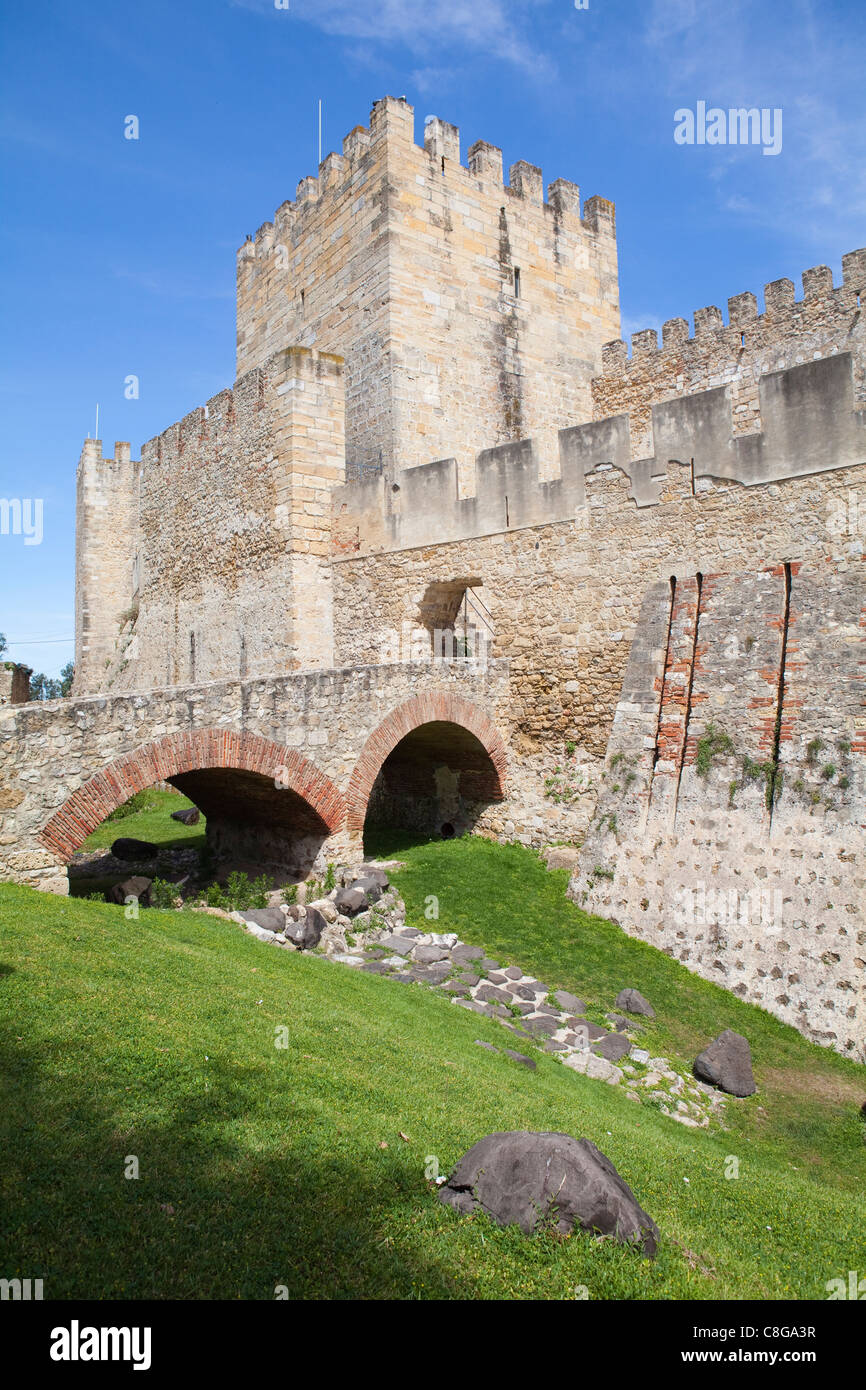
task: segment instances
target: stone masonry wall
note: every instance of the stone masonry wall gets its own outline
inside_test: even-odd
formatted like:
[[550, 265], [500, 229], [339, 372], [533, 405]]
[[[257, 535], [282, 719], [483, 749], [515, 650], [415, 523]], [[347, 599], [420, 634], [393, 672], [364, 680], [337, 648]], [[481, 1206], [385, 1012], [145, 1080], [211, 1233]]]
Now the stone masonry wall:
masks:
[[0, 705], [22, 704], [28, 702], [29, 698], [31, 669], [19, 663], [5, 662], [0, 662]]
[[336, 653], [339, 662], [374, 661], [408, 641], [408, 632], [419, 628], [420, 642], [431, 641], [423, 626], [425, 598], [433, 584], [475, 586], [491, 615], [494, 654], [510, 658], [513, 674], [509, 719], [515, 744], [523, 756], [538, 755], [557, 765], [567, 743], [573, 741], [588, 760], [603, 758], [642, 601], [649, 585], [660, 580], [667, 590], [671, 578], [759, 567], [771, 560], [809, 561], [820, 555], [841, 556], [862, 551], [859, 512], [849, 504], [851, 496], [866, 496], [866, 464], [763, 486], [711, 481], [695, 496], [688, 464], [668, 464], [656, 506], [637, 508], [625, 473], [602, 464], [586, 476], [586, 503], [571, 520], [478, 538], [359, 557], [336, 556], [333, 563]]
[[116, 442], [114, 458], [103, 458], [101, 441], [88, 439], [84, 444], [77, 472], [75, 613], [75, 692], [80, 693], [99, 688], [107, 681], [122, 627], [131, 621], [136, 591], [134, 568], [138, 514], [139, 463], [130, 460], [130, 443]]
[[[529, 443], [489, 450], [478, 459], [475, 494], [461, 499], [453, 460], [405, 470], [396, 485], [381, 479], [362, 480], [334, 491], [334, 600], [337, 661], [374, 660], [402, 645], [431, 643], [428, 618], [435, 593], [474, 589], [490, 611], [494, 653], [510, 658], [514, 675], [510, 711], [514, 744], [535, 769], [533, 835], [570, 839], [583, 834], [594, 797], [593, 773], [603, 758], [646, 586], [678, 578], [679, 615], [670, 640], [690, 658], [689, 591], [697, 576], [862, 554], [866, 528], [866, 411], [859, 393], [864, 357], [862, 317], [858, 303], [864, 252], [844, 257], [844, 285], [834, 290], [814, 271], [804, 275], [805, 301], [761, 318], [754, 330], [768, 354], [775, 333], [780, 358], [764, 358], [764, 365], [790, 364], [757, 379], [758, 410], [745, 434], [736, 403], [757, 371], [758, 356], [746, 360], [738, 331], [711, 328], [697, 315], [698, 337], [677, 348], [694, 362], [690, 382], [706, 388], [686, 397], [670, 353], [641, 354], [593, 388], [620, 392], [608, 404], [625, 408], [635, 396], [639, 418], [627, 413], [560, 431], [561, 476], [542, 481]], [[665, 701], [662, 762], [678, 768], [685, 736], [674, 665]], [[809, 360], [797, 363], [792, 344], [807, 323], [814, 329]], [[632, 430], [641, 432], [644, 403], [651, 426], [633, 447]], [[579, 777], [565, 762], [575, 744]], [[727, 385], [709, 370], [726, 362]]]
[[614, 206], [600, 197], [587, 200], [581, 217], [579, 189], [563, 179], [550, 184], [545, 202], [541, 170], [522, 161], [511, 167], [509, 184], [504, 186], [501, 150], [480, 140], [469, 149], [467, 167], [460, 164], [460, 132], [437, 118], [427, 119], [423, 147], [414, 144], [412, 108], [402, 100], [387, 98], [373, 106], [369, 130], [359, 126], [345, 138], [342, 155], [329, 154], [316, 177], [300, 181], [295, 202], [285, 202], [238, 253], [238, 373], [244, 373], [287, 344], [298, 343], [341, 355], [346, 360], [347, 450], [350, 464], [383, 465], [387, 474], [441, 457], [458, 456], [462, 489], [471, 491], [475, 453], [498, 444], [532, 437], [545, 475], [557, 472], [556, 430], [591, 417], [590, 377], [601, 368], [601, 347], [619, 328]]
[[819, 558], [751, 573], [707, 574], [650, 588], [644, 601], [607, 752], [599, 800], [570, 891], [579, 903], [668, 952], [697, 972], [769, 1010], [814, 1040], [866, 1061], [866, 866], [862, 855], [866, 822], [866, 696], [863, 637], [866, 630], [866, 577], [861, 560]]
[[76, 673], [76, 692], [126, 690], [331, 665], [333, 644], [330, 599], [330, 489], [344, 480], [343, 393], [340, 360], [306, 349], [284, 350], [143, 447], [141, 463], [129, 461], [128, 450], [116, 460], [100, 460], [95, 442], [86, 444], [79, 475], [78, 578], [81, 600], [78, 644], [85, 659]]
[[823, 265], [809, 269], [802, 274], [803, 298], [795, 301], [795, 284], [787, 277], [764, 286], [764, 312], [759, 314], [756, 294], [750, 291], [728, 298], [728, 323], [715, 305], [694, 312], [694, 332], [690, 337], [688, 320], [677, 318], [663, 324], [661, 349], [654, 328], [631, 335], [632, 356], [629, 360], [625, 342], [618, 340], [604, 346], [602, 375], [592, 381], [593, 418], [598, 420], [624, 412], [629, 416], [631, 458], [635, 460], [651, 457], [655, 451], [651, 409], [654, 404], [723, 386], [730, 390], [732, 427], [735, 437], [759, 433], [763, 426], [759, 388], [762, 376], [841, 352], [853, 353], [853, 397], [856, 409], [866, 408], [866, 248], [842, 256], [842, 284], [834, 289], [832, 269]]
[[[497, 764], [507, 796], [500, 807], [522, 832], [520, 782], [512, 789], [507, 717], [508, 663], [494, 662], [481, 671], [462, 662], [432, 668], [424, 663], [323, 671], [122, 694], [115, 693], [0, 708], [0, 877], [66, 892], [65, 865], [72, 851], [113, 808], [138, 790], [177, 774], [232, 767], [268, 780], [273, 792], [275, 774], [296, 769], [298, 776], [287, 782], [286, 797], [299, 793], [337, 834], [361, 835], [367, 800], [382, 759], [398, 739], [418, 725], [432, 721], [453, 722], [475, 734]], [[243, 777], [227, 785], [226, 805], [241, 827], [258, 792]], [[80, 792], [82, 799], [74, 814], [64, 814], [64, 807]], [[341, 851], [343, 841], [331, 840], [328, 858]], [[58, 816], [60, 821], [45, 839], [41, 834]]]

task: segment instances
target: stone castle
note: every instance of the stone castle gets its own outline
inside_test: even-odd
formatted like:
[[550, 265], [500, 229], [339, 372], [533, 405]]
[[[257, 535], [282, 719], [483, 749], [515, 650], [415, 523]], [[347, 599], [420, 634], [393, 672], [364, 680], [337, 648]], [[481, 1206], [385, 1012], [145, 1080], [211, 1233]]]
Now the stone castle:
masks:
[[104, 459], [99, 441], [87, 440], [78, 469], [75, 693], [70, 701], [0, 707], [0, 875], [64, 892], [67, 859], [105, 814], [141, 787], [168, 778], [205, 810], [212, 847], [302, 871], [350, 850], [374, 820], [439, 833], [475, 832], [538, 846], [579, 844], [570, 891], [576, 900], [845, 1054], [866, 1060], [866, 927], [862, 831], [866, 818], [863, 541], [866, 536], [866, 249], [844, 256], [840, 286], [826, 267], [766, 286], [762, 313], [753, 292], [678, 319], [620, 342], [614, 205], [559, 178], [545, 189], [540, 169], [520, 161], [504, 183], [501, 151], [478, 140], [462, 164], [458, 129], [431, 117], [417, 146], [411, 106], [387, 97], [237, 254], [237, 382], [131, 455], [128, 443]]

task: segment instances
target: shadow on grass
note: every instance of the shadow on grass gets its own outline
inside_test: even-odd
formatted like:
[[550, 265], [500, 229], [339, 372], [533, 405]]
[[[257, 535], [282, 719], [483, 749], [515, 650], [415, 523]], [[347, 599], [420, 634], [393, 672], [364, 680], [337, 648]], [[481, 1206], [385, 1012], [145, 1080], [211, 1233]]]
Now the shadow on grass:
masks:
[[[167, 838], [151, 839], [147, 842], [157, 845], [158, 852], [182, 850], [195, 850], [201, 853], [206, 847], [206, 833], [203, 831], [194, 835], [173, 835]], [[116, 827], [111, 827], [114, 832], [110, 837], [104, 836], [105, 842], [91, 845], [86, 841], [80, 852], [82, 855], [91, 854], [99, 850], [110, 850], [112, 844], [118, 839], [131, 838], [140, 839], [146, 837], [132, 833], [135, 828], [126, 826], [123, 822], [119, 822]], [[151, 865], [156, 861], [152, 858], [140, 862]], [[74, 856], [69, 867], [74, 868], [76, 860]], [[131, 860], [131, 867], [135, 868], [135, 863]]]
[[[132, 1106], [129, 1099], [85, 1092], [75, 1073], [59, 1077], [37, 1052], [4, 1029], [0, 1177], [4, 1216], [0, 1247], [0, 1270], [45, 1280], [46, 1299], [273, 1299], [278, 1285], [293, 1299], [407, 1298], [472, 1298], [474, 1285], [437, 1259], [398, 1249], [406, 1222], [423, 1218], [433, 1199], [421, 1172], [413, 1178], [371, 1140], [370, 1153], [353, 1156], [349, 1145], [308, 1123], [273, 1137], [257, 1151], [240, 1136], [253, 1114], [259, 1138], [267, 1127], [267, 1092], [256, 1092], [257, 1069], [207, 1062], [199, 1079], [142, 1075], [129, 1074], [128, 1092], [141, 1092], [141, 1107], [170, 1108], [170, 1118], [146, 1115], [132, 1127], [117, 1112]], [[132, 1156], [138, 1160], [139, 1178], [125, 1177]]]
[[442, 836], [432, 836], [415, 831], [389, 827], [364, 827], [364, 855], [369, 858], [386, 859], [399, 857], [400, 852], [434, 843], [442, 842]]

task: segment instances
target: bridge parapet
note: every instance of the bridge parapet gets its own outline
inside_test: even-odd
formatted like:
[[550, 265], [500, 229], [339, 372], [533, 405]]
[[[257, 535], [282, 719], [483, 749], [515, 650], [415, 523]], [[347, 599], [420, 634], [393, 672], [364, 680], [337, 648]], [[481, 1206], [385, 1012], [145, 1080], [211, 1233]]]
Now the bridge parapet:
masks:
[[[508, 722], [509, 662], [452, 661], [399, 663], [313, 671], [271, 677], [28, 704], [0, 709], [0, 877], [65, 893], [65, 863], [94, 827], [138, 790], [169, 777], [211, 799], [207, 817], [221, 792], [214, 777], [219, 768], [243, 775], [245, 803], [266, 825], [273, 817], [258, 793], [250, 795], [250, 777], [261, 783], [285, 778], [284, 789], [306, 807], [307, 832], [319, 823], [331, 857], [360, 833], [356, 766], [370, 740], [386, 754], [394, 742], [380, 732], [392, 724], [401, 737], [422, 723], [456, 724], [480, 740], [504, 779]], [[352, 782], [353, 825], [346, 825], [346, 798]], [[370, 753], [366, 752], [363, 783], [370, 791]]]

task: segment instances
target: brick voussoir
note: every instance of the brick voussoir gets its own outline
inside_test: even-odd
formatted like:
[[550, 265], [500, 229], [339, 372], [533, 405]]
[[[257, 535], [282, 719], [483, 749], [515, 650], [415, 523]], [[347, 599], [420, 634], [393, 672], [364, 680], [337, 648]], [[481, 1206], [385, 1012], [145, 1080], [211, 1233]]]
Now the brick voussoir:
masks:
[[67, 858], [108, 815], [137, 791], [187, 771], [217, 767], [234, 768], [273, 778], [278, 767], [286, 771], [291, 790], [310, 805], [330, 833], [344, 825], [347, 804], [340, 790], [322, 770], [295, 750], [279, 745], [258, 734], [210, 728], [201, 730], [179, 731], [134, 749], [109, 764], [72, 793], [36, 836], [43, 845]]
[[369, 797], [382, 764], [400, 741], [415, 729], [429, 722], [443, 722], [459, 724], [477, 737], [490, 757], [498, 782], [497, 799], [503, 795], [507, 755], [504, 742], [495, 726], [481, 709], [452, 692], [432, 691], [414, 697], [391, 712], [369, 736], [356, 762], [347, 786], [345, 821], [347, 829], [354, 830], [363, 829]]

